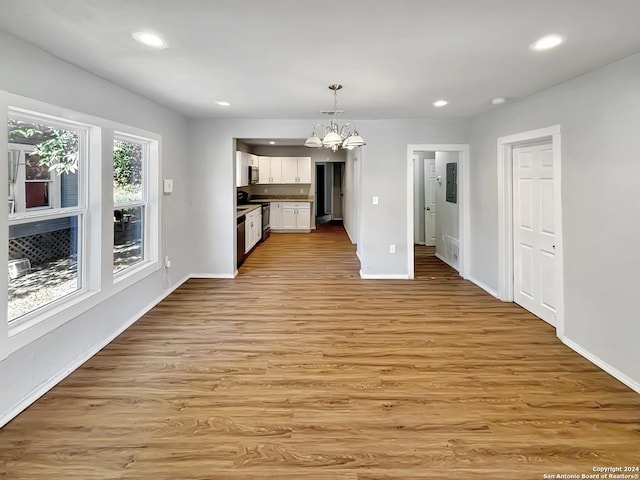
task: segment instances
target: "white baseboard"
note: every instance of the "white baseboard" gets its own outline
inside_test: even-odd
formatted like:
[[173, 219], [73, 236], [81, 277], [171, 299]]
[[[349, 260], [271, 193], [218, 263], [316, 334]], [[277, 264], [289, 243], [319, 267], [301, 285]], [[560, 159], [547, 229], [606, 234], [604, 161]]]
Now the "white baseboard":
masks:
[[365, 274], [360, 270], [359, 274], [362, 279], [390, 280], [409, 280], [409, 274]]
[[144, 307], [113, 333], [88, 349], [76, 359], [70, 363], [57, 374], [39, 386], [12, 408], [0, 415], [0, 428], [1, 428], [68, 376], [110, 343], [117, 337], [168, 296], [191, 277], [187, 275], [173, 286], [165, 291]]
[[640, 394], [640, 383], [632, 379], [607, 363], [595, 355], [591, 353], [563, 335], [562, 337], [559, 337], [562, 342], [577, 353], [609, 374], [639, 394]]
[[455, 270], [459, 272], [458, 267], [453, 264], [447, 259], [439, 253], [437, 251], [435, 254], [436, 258], [440, 259], [443, 262], [448, 265]]
[[237, 270], [236, 273], [192, 273], [189, 278], [200, 278], [221, 279], [234, 279], [237, 274]]
[[498, 294], [497, 291], [488, 286], [482, 282], [481, 282], [470, 276], [469, 276], [465, 278], [478, 286], [481, 288], [491, 295], [496, 298], [498, 298]]

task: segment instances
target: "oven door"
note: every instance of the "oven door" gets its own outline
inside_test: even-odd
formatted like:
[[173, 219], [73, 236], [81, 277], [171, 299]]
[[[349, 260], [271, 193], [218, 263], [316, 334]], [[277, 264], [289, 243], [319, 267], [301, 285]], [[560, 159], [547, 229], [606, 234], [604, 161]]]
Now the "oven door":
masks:
[[262, 203], [262, 241], [265, 241], [270, 235], [270, 203]]

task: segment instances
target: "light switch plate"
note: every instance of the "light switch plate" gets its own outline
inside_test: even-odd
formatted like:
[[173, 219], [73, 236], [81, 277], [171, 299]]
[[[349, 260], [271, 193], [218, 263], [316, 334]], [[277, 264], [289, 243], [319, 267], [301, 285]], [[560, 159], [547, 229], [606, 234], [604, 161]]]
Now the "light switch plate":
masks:
[[166, 193], [173, 193], [173, 179], [164, 179], [163, 184], [163, 192]]
[[379, 197], [377, 196], [373, 196], [373, 205], [378, 205], [379, 203]]

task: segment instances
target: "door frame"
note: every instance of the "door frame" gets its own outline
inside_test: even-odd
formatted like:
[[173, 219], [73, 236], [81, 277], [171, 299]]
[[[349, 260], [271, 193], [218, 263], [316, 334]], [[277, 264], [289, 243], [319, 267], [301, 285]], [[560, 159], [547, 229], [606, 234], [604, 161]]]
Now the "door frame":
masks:
[[498, 299], [507, 302], [514, 302], [514, 270], [513, 217], [513, 147], [519, 145], [541, 140], [550, 140], [552, 145], [554, 184], [554, 226], [556, 233], [556, 290], [555, 295], [557, 300], [556, 311], [556, 319], [557, 323], [556, 332], [558, 337], [562, 337], [564, 333], [564, 286], [563, 253], [561, 177], [561, 125], [552, 126], [497, 138], [498, 204], [498, 288], [497, 293]]
[[414, 159], [415, 153], [425, 151], [458, 152], [458, 176], [459, 234], [459, 246], [458, 273], [463, 278], [468, 278], [470, 259], [470, 220], [469, 216], [470, 206], [469, 144], [409, 144], [407, 149], [407, 265], [408, 279], [413, 279], [415, 266], [414, 253]]

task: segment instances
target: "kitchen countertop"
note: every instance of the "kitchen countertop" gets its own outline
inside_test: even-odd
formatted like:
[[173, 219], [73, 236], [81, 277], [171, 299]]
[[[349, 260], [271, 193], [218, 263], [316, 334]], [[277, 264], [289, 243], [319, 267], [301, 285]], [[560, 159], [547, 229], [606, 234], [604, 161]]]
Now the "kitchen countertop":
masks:
[[261, 208], [261, 205], [253, 204], [255, 205], [241, 205], [237, 206], [236, 211], [236, 218], [251, 212], [252, 211]]
[[272, 196], [270, 197], [262, 197], [258, 198], [254, 197], [249, 201], [252, 203], [279, 202], [314, 202], [314, 196]]

